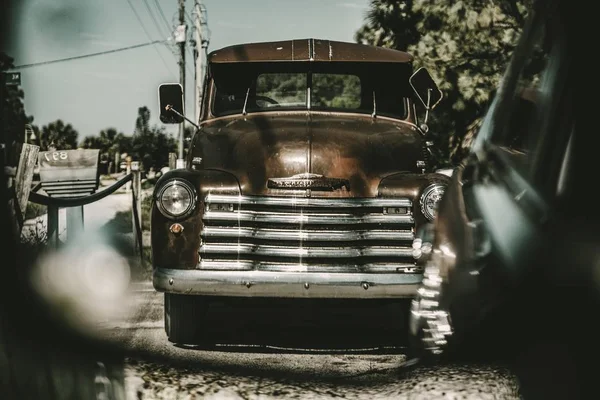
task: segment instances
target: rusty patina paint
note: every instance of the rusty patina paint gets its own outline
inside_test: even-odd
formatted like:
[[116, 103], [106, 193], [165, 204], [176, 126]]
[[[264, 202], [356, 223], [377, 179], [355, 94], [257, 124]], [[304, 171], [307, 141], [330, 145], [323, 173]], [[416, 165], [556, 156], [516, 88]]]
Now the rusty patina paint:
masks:
[[382, 178], [396, 172], [416, 173], [421, 169], [417, 167], [417, 161], [421, 158], [423, 141], [415, 126], [407, 122], [385, 118], [374, 119], [368, 116], [358, 114], [352, 115], [312, 112], [290, 112], [273, 114], [264, 113], [249, 115], [245, 118], [233, 117], [216, 119], [203, 125], [193, 144], [192, 157], [202, 158], [203, 167], [225, 171], [238, 178], [243, 195], [264, 195], [284, 192], [267, 189], [268, 178], [283, 178], [304, 173], [320, 174], [326, 177], [347, 179], [350, 183], [350, 189], [322, 195], [341, 197], [373, 197], [377, 195], [378, 186]]
[[151, 232], [153, 264], [165, 268], [195, 269], [199, 260], [198, 250], [200, 246], [200, 234], [202, 227], [203, 200], [209, 192], [216, 192], [224, 194], [239, 194], [239, 185], [236, 179], [231, 175], [220, 171], [208, 170], [197, 171], [189, 170], [175, 170], [167, 173], [157, 182], [154, 193], [158, 193], [163, 185], [172, 178], [185, 180], [194, 186], [197, 192], [197, 202], [194, 212], [188, 217], [182, 220], [177, 220], [184, 228], [182, 234], [175, 234], [170, 231], [170, 227], [175, 220], [165, 217], [153, 203], [151, 221]]
[[[312, 39], [278, 42], [245, 44], [223, 48], [210, 54], [198, 131], [194, 134], [188, 154], [186, 169], [171, 171], [162, 178], [156, 188], [156, 193], [169, 178], [187, 179], [198, 191], [199, 203], [192, 215], [180, 222], [185, 230], [180, 236], [170, 232], [169, 228], [174, 221], [166, 218], [155, 209], [153, 213], [152, 241], [155, 266], [167, 268], [196, 268], [201, 241], [203, 200], [208, 192], [263, 196], [300, 196], [346, 198], [390, 197], [411, 199], [416, 228], [426, 221], [420, 210], [419, 198], [426, 187], [435, 182], [446, 183], [448, 179], [444, 174], [423, 174], [424, 134], [417, 127], [412, 95], [408, 82], [412, 69], [412, 55], [403, 52], [358, 44]], [[212, 114], [219, 74], [222, 83], [240, 73], [257, 74], [267, 65], [284, 71], [288, 69], [311, 73], [313, 62], [333, 73], [343, 71], [361, 74], [370, 89], [361, 94], [361, 111], [319, 110], [310, 107], [300, 110], [262, 110], [245, 113], [245, 106], [233, 115]], [[288, 178], [299, 175], [316, 177], [345, 183], [332, 190], [306, 190], [268, 187], [269, 179]], [[376, 116], [375, 89], [390, 85], [396, 90], [391, 94], [385, 91], [378, 105], [383, 114]], [[385, 114], [385, 104], [397, 105], [403, 112]]]

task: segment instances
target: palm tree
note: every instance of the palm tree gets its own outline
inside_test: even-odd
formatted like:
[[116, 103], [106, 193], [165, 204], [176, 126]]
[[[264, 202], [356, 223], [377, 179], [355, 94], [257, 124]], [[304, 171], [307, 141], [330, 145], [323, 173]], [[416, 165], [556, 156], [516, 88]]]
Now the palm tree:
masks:
[[[82, 143], [82, 148], [93, 149], [99, 149], [102, 158], [109, 162], [113, 161], [118, 164], [118, 157], [124, 152], [128, 153], [131, 152], [131, 142], [132, 138], [127, 136], [111, 127], [100, 131], [99, 135], [86, 137]], [[118, 165], [115, 166], [115, 173], [118, 169]]]
[[65, 150], [76, 149], [78, 146], [78, 133], [71, 124], [66, 124], [61, 120], [59, 119], [41, 128], [41, 130], [34, 126], [33, 128], [34, 132], [37, 130], [37, 138], [41, 151], [47, 151], [51, 145], [57, 150]]

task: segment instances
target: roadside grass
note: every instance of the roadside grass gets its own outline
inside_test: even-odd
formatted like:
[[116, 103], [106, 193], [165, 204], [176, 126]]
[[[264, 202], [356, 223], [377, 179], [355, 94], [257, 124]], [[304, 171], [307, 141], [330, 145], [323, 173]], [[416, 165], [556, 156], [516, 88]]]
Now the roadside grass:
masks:
[[[145, 244], [140, 258], [136, 245], [134, 247], [134, 241], [132, 222], [132, 210], [117, 212], [112, 220], [108, 221], [101, 229], [110, 237], [113, 245], [117, 248], [121, 255], [127, 258], [131, 269], [131, 278], [136, 281], [150, 279], [152, 274], [152, 254], [149, 242]], [[142, 199], [141, 215], [142, 221], [142, 231], [149, 231], [152, 205], [152, 196], [147, 196]]]
[[[113, 218], [102, 226], [101, 231], [108, 238], [111, 245], [124, 257], [128, 260], [131, 271], [131, 278], [138, 281], [150, 279], [152, 274], [152, 255], [150, 243], [144, 243], [141, 258], [133, 242], [132, 210], [118, 211]], [[47, 248], [47, 236], [45, 224], [40, 220], [36, 222], [35, 229], [26, 232], [21, 238], [22, 253], [32, 264]], [[145, 196], [142, 200], [141, 214], [142, 222], [142, 231], [148, 232], [150, 228], [150, 220], [152, 205], [152, 196]], [[33, 219], [42, 216], [48, 212], [46, 206], [28, 202], [24, 219]]]
[[[20, 254], [23, 259], [22, 265], [33, 266], [38, 258], [47, 250], [47, 230], [45, 224], [40, 220], [38, 220], [34, 230], [28, 230], [21, 236], [19, 246]], [[35, 218], [43, 213], [29, 217], [30, 218]]]
[[[104, 225], [104, 229], [108, 229], [112, 232], [117, 233], [129, 233], [133, 232], [132, 223], [132, 210], [128, 210], [126, 211], [120, 211], [116, 213], [115, 217]], [[150, 220], [152, 205], [152, 196], [147, 196], [142, 199], [141, 215], [142, 221], [142, 231], [150, 231]]]
[[34, 203], [30, 201], [27, 204], [24, 217], [25, 220], [32, 219], [43, 215], [47, 213], [47, 206], [39, 204]]

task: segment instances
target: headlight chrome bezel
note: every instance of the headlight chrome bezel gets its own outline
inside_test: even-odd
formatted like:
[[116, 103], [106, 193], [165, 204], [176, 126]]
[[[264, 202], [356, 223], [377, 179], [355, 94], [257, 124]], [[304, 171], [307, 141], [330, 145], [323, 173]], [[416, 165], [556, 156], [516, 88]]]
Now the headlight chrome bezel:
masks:
[[[172, 220], [178, 221], [186, 218], [193, 213], [196, 208], [198, 200], [198, 196], [194, 187], [188, 182], [182, 179], [177, 179], [177, 178], [169, 181], [162, 186], [155, 197], [156, 204], [159, 211], [166, 217]], [[177, 214], [172, 213], [164, 207], [162, 198], [167, 189], [168, 189], [174, 186], [178, 186], [187, 191], [191, 199], [190, 203], [186, 208], [184, 212]]]
[[437, 214], [437, 208], [432, 214], [428, 209], [427, 205], [428, 203], [428, 199], [432, 196], [439, 196], [438, 204], [444, 194], [446, 189], [446, 185], [435, 183], [425, 188], [420, 198], [420, 206], [421, 212], [429, 221], [433, 221]]

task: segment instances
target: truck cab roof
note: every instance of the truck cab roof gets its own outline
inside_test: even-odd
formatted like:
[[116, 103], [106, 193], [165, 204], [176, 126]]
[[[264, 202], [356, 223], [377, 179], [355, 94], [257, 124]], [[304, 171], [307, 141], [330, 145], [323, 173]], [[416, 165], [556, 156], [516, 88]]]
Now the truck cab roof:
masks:
[[362, 44], [310, 38], [292, 40], [242, 44], [225, 47], [211, 52], [208, 56], [208, 62], [213, 64], [220, 63], [276, 62], [351, 62], [410, 63], [414, 60], [412, 55], [402, 51]]

